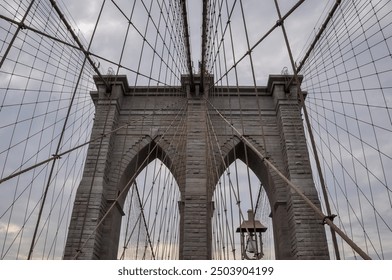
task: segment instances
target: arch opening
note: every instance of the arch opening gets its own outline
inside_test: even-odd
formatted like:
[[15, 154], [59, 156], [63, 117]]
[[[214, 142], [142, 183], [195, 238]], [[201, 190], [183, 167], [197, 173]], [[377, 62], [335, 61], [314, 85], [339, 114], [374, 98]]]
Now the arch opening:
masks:
[[179, 225], [180, 216], [178, 206], [180, 195], [179, 186], [169, 168], [158, 158], [151, 161], [137, 176], [129, 189], [124, 202], [120, 234], [118, 253], [118, 259], [178, 259]]
[[267, 227], [267, 231], [262, 234], [263, 252], [264, 254], [263, 259], [275, 259], [274, 239], [270, 202], [264, 185], [248, 165], [240, 159], [235, 159], [222, 174], [215, 187], [213, 195], [213, 199], [215, 208], [212, 220], [212, 235], [213, 259], [242, 259], [241, 242], [240, 234], [235, 230], [240, 226], [243, 221], [248, 219], [247, 211], [252, 210], [255, 214], [255, 220], [259, 220], [263, 225]]

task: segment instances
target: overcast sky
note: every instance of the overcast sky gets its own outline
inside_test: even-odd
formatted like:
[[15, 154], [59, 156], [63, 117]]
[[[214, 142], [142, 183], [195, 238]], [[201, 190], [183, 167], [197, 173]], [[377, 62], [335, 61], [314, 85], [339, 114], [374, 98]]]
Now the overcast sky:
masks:
[[[90, 50], [95, 55], [94, 60], [102, 73], [106, 74], [110, 68], [117, 72], [116, 62], [125, 67], [118, 70], [120, 74], [126, 74], [131, 85], [163, 84], [178, 85], [179, 80], [173, 77], [167, 78], [160, 74], [158, 66], [160, 62], [158, 58], [153, 61], [153, 52], [143, 39], [142, 33], [151, 46], [155, 44], [156, 36], [152, 22], [146, 29], [146, 24], [148, 16], [146, 12], [152, 3], [151, 13], [157, 25], [159, 12], [158, 1], [136, 1], [135, 12], [131, 13], [134, 1], [124, 0], [115, 1], [121, 11], [110, 1], [106, 1]], [[329, 146], [332, 151], [343, 151], [343, 161], [346, 169], [352, 172], [355, 166], [364, 171], [351, 181], [361, 182], [361, 190], [367, 195], [361, 197], [365, 204], [360, 222], [373, 225], [376, 218], [370, 204], [365, 202], [370, 196], [368, 189], [369, 183], [383, 177], [378, 166], [382, 160], [390, 171], [391, 165], [392, 146], [389, 141], [391, 134], [377, 128], [380, 138], [373, 139], [367, 128], [361, 133], [359, 128], [355, 129], [357, 123], [349, 123], [358, 114], [363, 117], [364, 122], [375, 121], [381, 127], [389, 127], [390, 123], [385, 121], [388, 117], [384, 110], [373, 115], [363, 108], [356, 111], [351, 106], [344, 110], [333, 106], [331, 102], [320, 103], [319, 99], [308, 98], [309, 102], [322, 110], [313, 109], [316, 132], [319, 138], [321, 151]], [[314, 1], [308, 0], [289, 17], [285, 24], [295, 60], [299, 62], [334, 1]], [[252, 54], [257, 86], [265, 86], [269, 74], [279, 74], [286, 67], [292, 72], [281, 30], [277, 28], [268, 38], [257, 46]], [[90, 0], [64, 0], [58, 2], [67, 17], [72, 17], [71, 21], [75, 31], [87, 46], [91, 39], [102, 1]], [[278, 21], [274, 1], [242, 0], [243, 4], [250, 45], [252, 46]], [[187, 0], [192, 59], [196, 73], [198, 63], [201, 59], [201, 22], [202, 0]], [[15, 119], [28, 119], [32, 117], [37, 120], [33, 127], [39, 127], [38, 113], [49, 109], [26, 105], [16, 117], [15, 107], [2, 106], [0, 123], [4, 126], [0, 132], [5, 137], [10, 137], [11, 126], [5, 127]], [[242, 57], [247, 51], [246, 39], [238, 0], [231, 19], [235, 59]], [[377, 185], [382, 191], [375, 191], [373, 200], [381, 202], [378, 209], [385, 219], [385, 223], [392, 227], [391, 207], [386, 200], [386, 189]], [[24, 82], [20, 77], [10, 80], [11, 64], [6, 64], [2, 70], [1, 88], [23, 88]], [[356, 200], [352, 209], [340, 215], [343, 220], [352, 219], [355, 229], [353, 234], [361, 244], [370, 248], [373, 244], [365, 244], [362, 240], [363, 233], [355, 217], [348, 217], [357, 211], [360, 206]], [[245, 58], [238, 66], [239, 80], [240, 85], [253, 85], [249, 59]], [[336, 178], [349, 180], [346, 175], [336, 173], [332, 161], [340, 155], [329, 152], [329, 157], [325, 160], [331, 165], [324, 167], [333, 186]], [[75, 119], [83, 109], [91, 120], [94, 110], [88, 103], [88, 94], [84, 95], [73, 112]], [[180, 68], [173, 67], [174, 60], [170, 59], [168, 50], [174, 52], [173, 48], [161, 46], [158, 39], [156, 53], [163, 56], [175, 73], [180, 75]], [[12, 141], [2, 141], [0, 147], [4, 147], [25, 138], [39, 130], [17, 129]], [[11, 197], [15, 195], [11, 190], [16, 181], [2, 186], [0, 197], [6, 201], [1, 209], [9, 207]], [[359, 143], [355, 137], [342, 148], [333, 139], [342, 139], [344, 129], [354, 135], [365, 139], [365, 145]], [[20, 165], [21, 158], [10, 156], [6, 161], [4, 155], [0, 160], [8, 162], [3, 170], [4, 175], [8, 174]], [[318, 85], [310, 78], [306, 90], [313, 90], [316, 98], [320, 98], [319, 92], [325, 90], [325, 85]], [[342, 125], [338, 130], [327, 121], [351, 111], [353, 118], [341, 118]], [[292, 0], [279, 1], [283, 15], [298, 1]], [[387, 239], [384, 248], [386, 258], [392, 259], [392, 239]], [[16, 94], [11, 98], [8, 94], [4, 104], [22, 101], [22, 94]], [[11, 222], [8, 239], [21, 228], [16, 222]], [[132, 25], [129, 30], [122, 57], [121, 52], [128, 26], [127, 17], [132, 17]], [[234, 61], [233, 53], [228, 48], [226, 60], [230, 68]], [[380, 66], [390, 75], [390, 62], [386, 58]], [[93, 87], [90, 79], [83, 84], [83, 90], [87, 94]], [[4, 234], [7, 222], [6, 216], [0, 220], [0, 233]], [[375, 175], [368, 176], [363, 166], [364, 153], [367, 159], [366, 165]], [[45, 175], [39, 170], [29, 177], [38, 176], [36, 180], [45, 180]], [[381, 223], [382, 237], [392, 234], [389, 229]], [[391, 10], [391, 4], [387, 4], [379, 13], [381, 17]], [[353, 148], [356, 156], [354, 160], [345, 152], [345, 148]], [[364, 64], [371, 54], [365, 53], [357, 56]], [[6, 36], [7, 24], [1, 20], [2, 38]], [[81, 142], [88, 138], [86, 130], [79, 130]], [[381, 97], [372, 99], [373, 105], [383, 106]], [[226, 6], [222, 13], [223, 28], [227, 18]], [[331, 196], [342, 196], [340, 192], [331, 187]], [[358, 191], [354, 188], [347, 191], [351, 196], [358, 196]], [[18, 47], [27, 49], [34, 48], [16, 41]], [[32, 59], [21, 55], [18, 59], [31, 63]], [[366, 101], [364, 97], [356, 95], [355, 100], [361, 103]], [[75, 185], [75, 182], [63, 182], [58, 175], [59, 184]], [[232, 71], [229, 75], [231, 84], [236, 84]], [[59, 119], [67, 112], [63, 109], [55, 117]], [[392, 35], [390, 26], [383, 35], [387, 37]], [[66, 108], [68, 99], [64, 103], [59, 102], [55, 105]], [[391, 176], [388, 172], [385, 176], [386, 183], [391, 182]], [[376, 145], [386, 156], [374, 152]], [[72, 179], [80, 176], [80, 172], [73, 171]], [[55, 125], [54, 131], [58, 133], [62, 125]], [[321, 98], [331, 99], [339, 97], [325, 95]], [[229, 44], [229, 36], [225, 35], [226, 48]], [[61, 89], [58, 84], [47, 90]], [[387, 107], [391, 106], [392, 100], [387, 97]], [[391, 86], [380, 76], [385, 87]], [[72, 147], [71, 141], [80, 141], [70, 139], [66, 147]], [[36, 148], [30, 140], [29, 150]], [[52, 135], [46, 134], [41, 138], [49, 139]], [[48, 148], [47, 153], [39, 159], [44, 159], [50, 152]], [[235, 1], [227, 1], [230, 7]], [[26, 204], [27, 196], [20, 204]], [[331, 54], [324, 52], [325, 59]], [[379, 96], [377, 92], [373, 91], [373, 96]], [[45, 123], [48, 127], [50, 122], [45, 119]], [[333, 62], [343, 58], [333, 58]], [[4, 15], [10, 16], [5, 9]], [[347, 67], [354, 63], [350, 60]], [[140, 51], [144, 43], [144, 52]], [[348, 101], [344, 96], [341, 101]], [[75, 153], [72, 158], [79, 158]], [[332, 38], [324, 42], [332, 42]], [[377, 53], [385, 52], [385, 48]], [[142, 73], [136, 76], [135, 72]], [[373, 1], [378, 3], [386, 1]], [[374, 243], [378, 242], [376, 236]], [[20, 221], [21, 217], [15, 219]], [[313, 78], [317, 80], [319, 76]]]

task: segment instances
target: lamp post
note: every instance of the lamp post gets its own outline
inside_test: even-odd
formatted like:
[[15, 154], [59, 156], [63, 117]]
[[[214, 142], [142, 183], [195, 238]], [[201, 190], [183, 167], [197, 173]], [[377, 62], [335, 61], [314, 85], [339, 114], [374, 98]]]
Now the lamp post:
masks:
[[264, 232], [267, 230], [267, 227], [260, 223], [260, 221], [254, 219], [254, 214], [252, 210], [248, 210], [248, 220], [243, 221], [239, 228], [235, 231], [241, 233], [241, 251], [242, 259], [246, 259], [253, 260], [261, 259], [264, 255], [263, 251], [262, 234]]

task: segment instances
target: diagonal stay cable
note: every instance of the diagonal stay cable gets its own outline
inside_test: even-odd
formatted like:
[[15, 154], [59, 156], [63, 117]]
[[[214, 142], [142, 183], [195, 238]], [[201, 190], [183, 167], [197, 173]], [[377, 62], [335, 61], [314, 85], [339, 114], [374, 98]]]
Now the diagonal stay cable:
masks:
[[135, 191], [136, 189], [136, 194], [137, 198], [141, 213], [142, 220], [146, 231], [148, 244], [149, 244], [153, 260], [154, 259], [155, 259], [154, 249], [151, 241], [151, 237], [149, 231], [148, 225], [146, 219], [144, 211], [144, 208], [137, 183], [135, 179], [134, 185]]
[[24, 27], [25, 23], [24, 23], [34, 3], [34, 0], [32, 0], [29, 5], [21, 21], [16, 23], [18, 27], [13, 36], [0, 62], [0, 69], [1, 69], [10, 51], [13, 46], [14, 42], [16, 39], [19, 33]]
[[222, 114], [209, 100], [206, 100], [208, 103], [217, 113], [235, 132], [242, 141], [247, 144], [249, 148], [253, 150], [279, 177], [288, 184], [289, 187], [294, 191], [313, 209], [316, 214], [338, 234], [342, 237], [341, 238], [347, 242], [363, 259], [370, 260], [371, 258], [356, 244], [337, 226], [302, 192], [300, 188], [291, 182], [284, 174], [255, 147], [254, 147], [252, 143], [233, 126]]
[[[75, 97], [77, 93], [77, 90], [81, 81], [85, 66], [89, 56], [85, 56], [77, 80], [69, 105], [64, 123], [62, 128], [62, 132], [59, 139], [56, 150], [55, 154], [58, 154], [60, 150], [62, 141], [65, 134], [66, 129], [71, 111], [74, 103]], [[53, 160], [48, 179], [47, 184], [45, 188], [44, 194], [41, 206], [39, 210], [37, 222], [34, 231], [28, 255], [28, 259], [31, 259], [35, 244], [35, 240], [40, 222], [48, 191], [53, 172], [54, 172], [55, 164], [58, 158], [58, 157]], [[101, 7], [95, 26], [92, 37], [91, 37], [88, 49], [89, 50], [92, 44], [95, 33], [99, 22], [101, 17], [102, 11], [106, 0], [104, 0]], [[64, 18], [63, 17], [60, 11], [59, 18]], [[57, 4], [51, 0], [54, 6]], [[68, 23], [64, 20], [64, 24], [68, 25]]]
[[300, 0], [283, 16], [281, 21], [277, 21], [259, 40], [255, 43], [254, 43], [252, 47], [248, 49], [248, 51], [239, 58], [220, 78], [215, 81], [215, 85], [216, 84], [226, 76], [234, 69], [237, 67], [240, 62], [244, 59], [262, 42], [277, 28], [281, 25], [281, 22], [282, 22], [288, 18], [299, 6], [305, 2], [305, 0]]
[[[288, 39], [285, 27], [277, 0], [274, 0], [280, 24], [283, 34], [285, 41], [286, 47], [289, 55], [292, 68], [294, 72], [294, 76], [293, 79], [295, 79], [297, 89], [297, 93], [300, 99], [300, 103], [304, 114], [313, 151], [315, 157], [316, 165], [318, 172], [324, 198], [324, 200], [328, 216], [332, 215], [329, 201], [328, 196], [326, 189], [326, 185], [322, 171], [319, 157], [317, 151], [314, 137], [313, 136], [313, 132], [311, 129], [310, 122], [306, 106], [304, 100], [304, 96], [301, 89], [298, 74], [297, 68], [296, 68], [291, 49]], [[335, 232], [333, 231], [331, 226], [331, 234], [334, 247], [335, 255], [338, 260], [340, 259], [340, 255]], [[336, 1], [337, 5], [340, 4], [340, 1]]]
[[86, 239], [86, 241], [80, 246], [78, 251], [73, 258], [73, 259], [77, 259], [80, 254], [85, 246], [87, 245], [87, 243], [95, 232], [100, 227], [111, 211], [116, 205], [117, 204], [119, 199], [123, 196], [128, 189], [131, 184], [135, 180], [136, 176], [141, 169], [148, 161], [148, 160], [154, 151], [157, 147], [160, 141], [162, 141], [168, 132], [171, 128], [173, 124], [179, 117], [184, 110], [185, 110], [187, 103], [185, 102], [183, 106], [179, 111], [168, 127], [161, 136], [160, 135], [156, 142], [155, 140], [155, 145], [151, 148], [149, 153], [146, 156], [144, 160], [143, 160], [134, 174], [126, 184], [122, 191], [119, 193], [117, 197], [112, 203], [90, 234]]
[[[53, 155], [49, 158], [31, 166], [17, 172], [15, 172], [1, 179], [0, 180], [0, 184], [11, 179], [29, 171], [49, 162], [59, 159], [63, 156], [74, 151], [90, 144], [108, 136], [118, 131], [142, 120], [156, 113], [157, 112], [152, 112], [139, 118], [135, 120], [130, 121], [107, 133], [88, 141], [63, 152], [59, 152], [59, 153]], [[161, 111], [169, 108], [180, 103], [184, 101], [182, 100], [181, 100], [168, 105], [163, 108], [162, 108], [157, 111]]]
[[[71, 35], [72, 37], [79, 47], [83, 52], [87, 60], [94, 69], [94, 70], [100, 78], [101, 81], [105, 84], [106, 88], [109, 88], [109, 86], [105, 79], [103, 77], [96, 65], [92, 60], [90, 56], [89, 57], [89, 52], [91, 45], [92, 40], [94, 36], [93, 34], [92, 37], [90, 41], [90, 45], [86, 51], [83, 45], [80, 41], [78, 37], [75, 33], [73, 29], [68, 22], [63, 13], [62, 13], [55, 0], [50, 0], [51, 4]], [[105, 4], [106, 0], [104, 0], [102, 4], [102, 8]]]

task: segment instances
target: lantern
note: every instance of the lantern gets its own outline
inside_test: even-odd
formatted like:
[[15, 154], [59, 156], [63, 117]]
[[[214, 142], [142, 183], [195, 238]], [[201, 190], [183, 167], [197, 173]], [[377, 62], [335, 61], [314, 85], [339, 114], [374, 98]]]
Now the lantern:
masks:
[[263, 249], [262, 237], [262, 233], [266, 231], [267, 227], [260, 223], [260, 221], [254, 219], [254, 214], [252, 210], [248, 210], [248, 220], [243, 221], [239, 228], [235, 231], [241, 233], [241, 249], [242, 259], [260, 259], [264, 256]]

